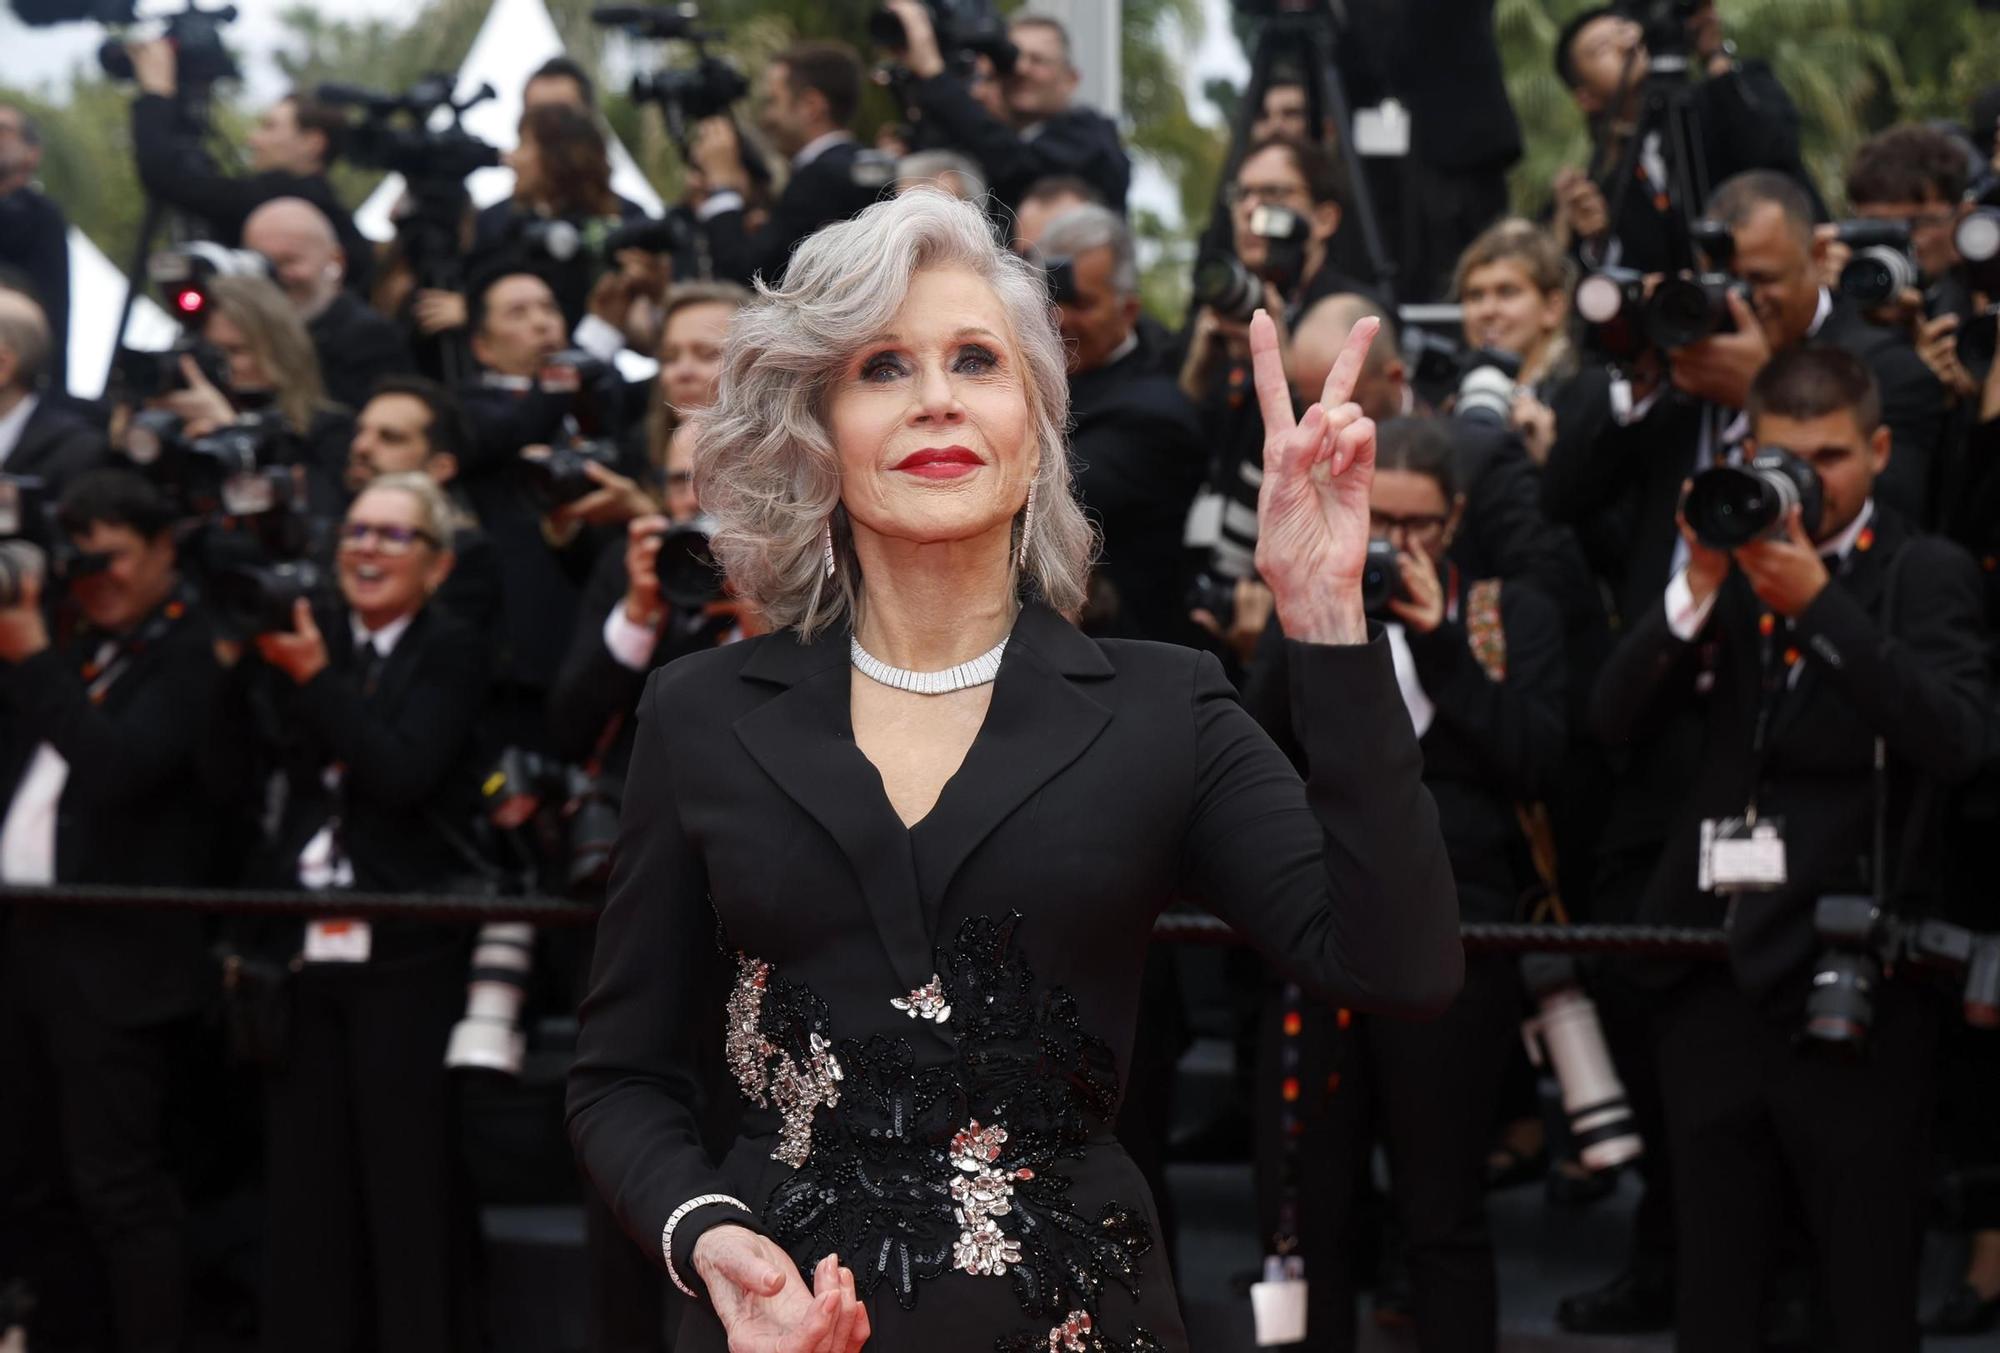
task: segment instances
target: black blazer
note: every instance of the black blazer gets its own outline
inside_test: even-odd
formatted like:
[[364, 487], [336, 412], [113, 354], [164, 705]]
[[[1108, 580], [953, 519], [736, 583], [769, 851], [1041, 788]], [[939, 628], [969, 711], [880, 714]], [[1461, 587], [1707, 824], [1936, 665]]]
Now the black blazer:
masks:
[[[804, 644], [789, 631], [693, 655], [655, 673], [648, 683], [568, 1095], [569, 1130], [586, 1170], [633, 1237], [657, 1256], [665, 1220], [680, 1203], [706, 1192], [732, 1193], [757, 1210], [790, 1170], [768, 1158], [767, 1113], [718, 1169], [702, 1151], [694, 1108], [700, 1089], [691, 1050], [678, 1041], [729, 969], [713, 938], [768, 962], [823, 1001], [831, 1036], [904, 1042], [917, 1068], [949, 1063], [955, 1049], [939, 1026], [912, 1021], [890, 1003], [952, 968], [944, 953], [976, 918], [1022, 916], [1016, 935], [1037, 984], [1064, 985], [1075, 1000], [1063, 1026], [1104, 1040], [1119, 1067], [1129, 1058], [1151, 922], [1172, 896], [1192, 892], [1316, 994], [1345, 1006], [1430, 1017], [1451, 1003], [1463, 974], [1454, 889], [1385, 644], [1293, 647], [1295, 712], [1315, 775], [1307, 786], [1242, 708], [1213, 658], [1173, 646], [1087, 639], [1045, 606], [1029, 604], [1017, 620], [979, 737], [928, 817], [906, 830], [852, 738], [847, 630]], [[684, 1275], [700, 1231], [742, 1215], [706, 1208], [676, 1231], [676, 1265]], [[1110, 1183], [1093, 1174], [1088, 1188], [1144, 1189], [1127, 1160]], [[951, 1292], [1011, 1309], [1003, 1283]]]
[[104, 434], [95, 424], [71, 411], [53, 406], [45, 394], [27, 419], [18, 442], [0, 469], [8, 474], [42, 479], [48, 501], [53, 502], [76, 476], [107, 463], [107, 444]]
[[[1759, 812], [1784, 817], [1789, 882], [1781, 892], [1744, 897], [1730, 923], [1731, 955], [1739, 985], [1753, 994], [1796, 1004], [1818, 947], [1812, 924], [1813, 903], [1823, 894], [1872, 892], [1874, 737], [1885, 737], [1889, 755], [1889, 866], [1893, 905], [1920, 908], [1931, 904], [1939, 787], [1967, 780], [1987, 756], [1991, 693], [1987, 632], [1975, 566], [1957, 545], [1913, 533], [1901, 517], [1878, 504], [1871, 548], [1852, 551], [1846, 565], [1773, 648], [1795, 647], [1805, 665], [1775, 708], [1761, 777], [1751, 748], [1763, 683], [1758, 621], [1762, 608], [1740, 573], [1732, 572], [1696, 642], [1681, 642], [1669, 630], [1664, 601], [1656, 602], [1615, 650], [1597, 685], [1591, 718], [1597, 734], [1614, 746], [1644, 737], [1657, 722], [1693, 705], [1703, 727], [1698, 770], [1646, 892], [1640, 919], [1661, 924], [1713, 926], [1724, 923], [1725, 901], [1696, 889], [1697, 830], [1702, 819], [1741, 815], [1756, 783]], [[1891, 566], [1898, 557], [1892, 633], [1881, 629]]]
[[1132, 167], [1115, 123], [1100, 112], [1078, 104], [1047, 120], [1030, 137], [997, 120], [973, 98], [961, 77], [948, 73], [912, 82], [911, 99], [921, 118], [927, 142], [961, 151], [981, 163], [997, 202], [1011, 210], [1039, 178], [1061, 175], [1077, 176], [1094, 185], [1111, 209], [1124, 214]]
[[1078, 496], [1104, 538], [1099, 569], [1118, 591], [1121, 634], [1178, 642], [1190, 628], [1185, 602], [1189, 579], [1183, 540], [1188, 508], [1206, 473], [1206, 453], [1197, 415], [1169, 375], [1149, 369], [1143, 345], [1105, 368], [1071, 376], [1072, 452]]
[[[232, 719], [259, 730], [260, 758], [244, 766], [254, 787], [273, 771], [285, 780], [282, 810], [252, 873], [257, 881], [272, 887], [296, 886], [298, 854], [337, 809], [357, 889], [365, 891], [425, 891], [466, 875], [471, 868], [440, 827], [465, 834], [473, 801], [473, 739], [488, 678], [488, 651], [481, 634], [428, 607], [418, 613], [382, 667], [373, 694], [365, 693], [357, 677], [351, 622], [344, 608], [316, 617], [329, 651], [330, 666], [303, 686], [259, 663], [244, 663], [225, 696]], [[344, 768], [338, 799], [324, 787], [322, 773], [336, 763]]]
[[873, 203], [884, 187], [855, 170], [864, 148], [852, 140], [834, 144], [792, 175], [762, 228], [749, 231], [743, 210], [721, 212], [701, 223], [717, 278], [747, 284], [757, 275], [774, 286], [780, 283], [796, 244], [823, 226], [849, 218]]
[[47, 319], [50, 332], [50, 350], [46, 370], [49, 389], [67, 392], [67, 353], [70, 301], [70, 268], [67, 218], [59, 205], [35, 187], [24, 187], [0, 196], [0, 266], [15, 270], [26, 278]]
[[[47, 740], [69, 763], [69, 775], [57, 810], [55, 877], [59, 884], [209, 886], [228, 881], [219, 874], [217, 801], [209, 793], [198, 756], [209, 735], [203, 720], [219, 681], [211, 630], [198, 609], [189, 609], [141, 647], [96, 703], [80, 673], [98, 654], [100, 640], [87, 636], [14, 665], [0, 664], [0, 780], [10, 806], [39, 743]], [[98, 1019], [126, 1027], [156, 1023], [195, 1011], [208, 987], [202, 917], [186, 910], [77, 908], [38, 905], [14, 909], [10, 932], [0, 942], [12, 961], [58, 977], [53, 989], [73, 990]]]
[[308, 324], [328, 398], [358, 413], [367, 402], [377, 381], [385, 375], [415, 371], [415, 363], [400, 326], [345, 290]]
[[1942, 385], [1905, 336], [1869, 323], [1851, 303], [1836, 297], [1830, 316], [1812, 341], [1839, 348], [1861, 359], [1874, 373], [1881, 395], [1883, 420], [1892, 431], [1892, 455], [1874, 490], [1879, 499], [1925, 529], [1933, 529], [1942, 515], [1938, 498], [1946, 456], [1946, 435], [1952, 421]]
[[[1566, 666], [1563, 629], [1557, 608], [1530, 584], [1509, 581], [1500, 588], [1500, 624], [1505, 656], [1504, 676], [1496, 681], [1473, 655], [1465, 613], [1466, 590], [1458, 584], [1458, 615], [1427, 635], [1405, 631], [1420, 686], [1435, 708], [1433, 720], [1420, 740], [1424, 784], [1434, 798], [1466, 921], [1512, 921], [1522, 892], [1534, 880], [1515, 806], [1539, 802], [1551, 789], [1566, 746]], [[1305, 753], [1294, 728], [1289, 655], [1292, 649], [1275, 620], [1261, 638], [1245, 690], [1245, 705], [1303, 771]]]

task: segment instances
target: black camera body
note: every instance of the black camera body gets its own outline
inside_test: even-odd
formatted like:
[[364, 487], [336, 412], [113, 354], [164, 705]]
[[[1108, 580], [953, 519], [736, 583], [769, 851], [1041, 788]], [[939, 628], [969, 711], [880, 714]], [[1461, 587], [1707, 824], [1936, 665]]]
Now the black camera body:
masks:
[[231, 385], [228, 360], [221, 350], [204, 339], [191, 335], [185, 335], [170, 348], [156, 351], [120, 347], [114, 356], [110, 380], [110, 392], [113, 402], [136, 405], [188, 387], [181, 360], [185, 356], [192, 356], [200, 373], [219, 390], [228, 391]]
[[646, 218], [625, 223], [612, 230], [604, 237], [601, 248], [605, 258], [614, 258], [623, 251], [634, 250], [663, 255], [679, 254], [693, 247], [698, 233], [689, 214], [680, 209], [675, 209], [658, 218]]
[[1785, 520], [1794, 505], [1801, 510], [1802, 527], [1810, 537], [1817, 534], [1824, 511], [1824, 494], [1818, 475], [1808, 463], [1783, 448], [1767, 447], [1741, 466], [1715, 466], [1694, 476], [1683, 506], [1683, 515], [1698, 539], [1712, 548], [1730, 551], [1759, 539], [1775, 539], [1785, 535]]
[[[462, 113], [495, 95], [487, 84], [462, 103], [454, 100], [452, 75], [432, 72], [401, 93], [390, 94], [342, 84], [321, 84], [315, 93], [321, 102], [362, 109], [362, 120], [350, 129], [348, 158], [361, 167], [401, 174], [421, 200], [423, 185], [447, 185], [455, 190], [472, 172], [501, 164], [499, 150], [462, 129]], [[434, 114], [442, 108], [451, 112], [450, 125], [437, 129], [430, 125]]]
[[1362, 601], [1365, 613], [1371, 618], [1385, 622], [1394, 618], [1389, 604], [1394, 600], [1410, 600], [1403, 583], [1398, 552], [1391, 542], [1384, 540], [1371, 540], [1366, 551], [1361, 582]]
[[[1012, 72], [1018, 53], [1008, 36], [1007, 23], [994, 0], [923, 0], [930, 15], [938, 46], [948, 68], [962, 77], [970, 72], [977, 57], [986, 56], [1002, 77]], [[895, 54], [908, 48], [908, 37], [900, 18], [892, 11], [882, 7], [869, 15], [868, 30], [871, 43]]]
[[236, 633], [244, 636], [293, 631], [296, 602], [303, 600], [316, 606], [332, 602], [338, 590], [331, 573], [308, 559], [273, 561], [245, 561], [221, 567], [207, 579], [207, 593], [222, 620]]
[[1648, 349], [1649, 341], [1645, 320], [1648, 300], [1644, 276], [1637, 270], [1619, 267], [1603, 267], [1585, 276], [1577, 285], [1573, 304], [1585, 327], [1586, 345], [1594, 353], [1613, 361], [1634, 358]]
[[1903, 291], [1920, 287], [1921, 273], [1911, 251], [1911, 231], [1906, 222], [1860, 219], [1838, 223], [1834, 238], [1853, 249], [1852, 257], [1838, 279], [1838, 294], [1864, 309], [1871, 309], [1895, 300]]
[[672, 524], [663, 534], [654, 565], [662, 597], [678, 615], [698, 616], [726, 596], [723, 574], [713, 552], [712, 538], [718, 524], [712, 516], [701, 514], [689, 520]]
[[521, 462], [530, 489], [546, 510], [572, 504], [601, 487], [588, 473], [587, 466], [594, 464], [606, 469], [616, 469], [621, 460], [617, 443], [607, 439], [580, 437], [552, 447], [546, 456], [524, 457]]
[[1261, 268], [1252, 269], [1233, 254], [1211, 253], [1198, 262], [1192, 276], [1195, 303], [1213, 309], [1220, 317], [1245, 324], [1265, 302], [1264, 283], [1275, 285], [1281, 293], [1289, 293], [1302, 279], [1310, 227], [1300, 214], [1283, 207], [1260, 205], [1252, 211], [1249, 229], [1267, 241], [1266, 260]]
[[[239, 16], [235, 7], [227, 5], [211, 10], [196, 9], [191, 2], [183, 10], [163, 17], [166, 37], [176, 52], [176, 84], [180, 90], [204, 89], [219, 82], [240, 78], [240, 73], [223, 40], [223, 30]], [[137, 77], [123, 39], [113, 38], [105, 41], [98, 50], [99, 67], [114, 81], [131, 82]], [[130, 5], [126, 14], [118, 17], [118, 21], [130, 21]]]
[[1810, 1044], [1844, 1056], [1857, 1057], [1865, 1053], [1874, 1018], [1877, 991], [1886, 977], [1905, 967], [1954, 978], [1964, 975], [1961, 997], [1965, 1019], [1977, 1028], [2000, 1028], [2000, 935], [1981, 935], [1949, 923], [1931, 919], [1908, 921], [1885, 912], [1871, 896], [1836, 895], [1819, 898], [1814, 911], [1815, 929], [1826, 948], [1815, 968], [1807, 1001], [1803, 1038]]

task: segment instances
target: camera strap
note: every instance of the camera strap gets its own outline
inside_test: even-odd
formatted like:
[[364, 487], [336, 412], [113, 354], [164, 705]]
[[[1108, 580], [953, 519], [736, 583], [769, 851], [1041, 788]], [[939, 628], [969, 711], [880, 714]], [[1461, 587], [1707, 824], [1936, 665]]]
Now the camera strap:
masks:
[[93, 657], [82, 663], [80, 674], [93, 704], [101, 704], [112, 685], [149, 649], [166, 635], [187, 614], [188, 604], [185, 584], [178, 584], [167, 600], [130, 633], [109, 640], [108, 645], [100, 644]]

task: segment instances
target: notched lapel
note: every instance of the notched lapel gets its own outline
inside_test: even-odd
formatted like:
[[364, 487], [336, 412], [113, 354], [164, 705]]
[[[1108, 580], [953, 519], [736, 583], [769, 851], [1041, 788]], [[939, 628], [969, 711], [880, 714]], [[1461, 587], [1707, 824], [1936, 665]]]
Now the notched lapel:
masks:
[[853, 741], [846, 665], [828, 664], [735, 721], [734, 730], [746, 749], [773, 780], [830, 834], [852, 866], [861, 892], [904, 991], [920, 987], [932, 976], [931, 946], [917, 894], [909, 834], [889, 807], [878, 774]]

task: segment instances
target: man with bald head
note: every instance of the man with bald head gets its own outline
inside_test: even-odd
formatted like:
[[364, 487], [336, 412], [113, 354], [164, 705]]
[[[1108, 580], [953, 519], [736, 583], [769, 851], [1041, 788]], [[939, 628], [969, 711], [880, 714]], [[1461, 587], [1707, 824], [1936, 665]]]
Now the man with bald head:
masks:
[[[1471, 577], [1525, 578], [1562, 607], [1569, 622], [1583, 625], [1593, 613], [1594, 593], [1585, 561], [1570, 530], [1550, 524], [1543, 507], [1540, 475], [1516, 432], [1456, 418], [1445, 418], [1454, 449], [1458, 481], [1467, 499], [1463, 528], [1453, 540], [1450, 557]], [[1370, 418], [1379, 420], [1408, 415], [1435, 417], [1437, 412], [1417, 401], [1394, 320], [1374, 299], [1355, 293], [1336, 293], [1316, 302], [1301, 318], [1291, 338], [1289, 372], [1293, 391], [1308, 403], [1316, 398], [1353, 325], [1363, 318], [1376, 318], [1382, 326], [1354, 388], [1354, 400]]]
[[51, 331], [39, 302], [24, 292], [0, 286], [0, 474], [42, 479], [51, 502], [74, 477], [102, 462], [106, 450], [103, 438], [89, 422], [49, 403], [46, 379], [54, 351]]
[[357, 410], [381, 376], [411, 371], [415, 367], [399, 328], [358, 299], [345, 285], [347, 255], [330, 220], [316, 205], [299, 197], [281, 197], [258, 206], [244, 222], [243, 244], [269, 260], [276, 280], [308, 327], [330, 399]]

